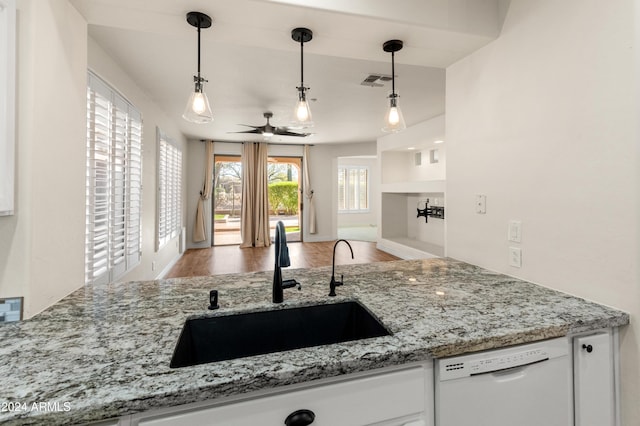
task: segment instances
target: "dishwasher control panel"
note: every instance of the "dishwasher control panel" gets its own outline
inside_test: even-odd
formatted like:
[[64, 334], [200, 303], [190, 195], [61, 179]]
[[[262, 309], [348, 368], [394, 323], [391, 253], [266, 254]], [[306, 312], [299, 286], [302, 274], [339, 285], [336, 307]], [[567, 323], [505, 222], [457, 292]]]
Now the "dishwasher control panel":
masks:
[[539, 349], [536, 349], [518, 353], [511, 355], [507, 355], [473, 361], [469, 363], [469, 371], [471, 375], [479, 374], [507, 369], [523, 365], [527, 365], [549, 359], [549, 355], [545, 350]]
[[542, 362], [554, 357], [568, 354], [568, 344], [566, 339], [553, 339], [555, 340], [502, 349], [498, 351], [489, 351], [438, 360], [438, 366], [439, 380], [443, 381], [501, 371]]

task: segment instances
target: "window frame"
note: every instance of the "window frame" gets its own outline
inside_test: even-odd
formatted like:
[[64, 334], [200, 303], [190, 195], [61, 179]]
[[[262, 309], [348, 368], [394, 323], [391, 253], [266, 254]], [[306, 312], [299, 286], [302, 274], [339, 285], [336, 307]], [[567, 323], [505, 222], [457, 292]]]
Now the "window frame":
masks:
[[[371, 209], [370, 205], [371, 201], [371, 193], [370, 182], [371, 178], [370, 173], [370, 167], [365, 165], [340, 165], [338, 168], [337, 184], [338, 188], [338, 214], [357, 214], [370, 213]], [[358, 183], [356, 187], [355, 186], [357, 193], [355, 197], [358, 208], [349, 208], [349, 204], [350, 198], [348, 189], [350, 180], [349, 179], [349, 170], [358, 170], [358, 180], [360, 175], [359, 171], [366, 170], [366, 196], [367, 208], [360, 208], [360, 188]], [[345, 180], [344, 185], [344, 196], [345, 200], [344, 203], [345, 209], [341, 208], [340, 203], [340, 180], [339, 176], [342, 170], [344, 170], [344, 176]]]
[[16, 9], [15, 0], [0, 0], [0, 29], [3, 33], [0, 39], [0, 216], [14, 215], [15, 201], [15, 131], [16, 61]]

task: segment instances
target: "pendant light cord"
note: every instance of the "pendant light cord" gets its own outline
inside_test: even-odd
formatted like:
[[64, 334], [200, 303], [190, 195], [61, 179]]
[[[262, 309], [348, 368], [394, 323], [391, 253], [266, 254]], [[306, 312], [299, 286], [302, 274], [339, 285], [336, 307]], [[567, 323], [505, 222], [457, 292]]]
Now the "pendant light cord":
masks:
[[197, 29], [198, 39], [198, 45], [197, 64], [198, 80], [200, 80], [200, 72], [201, 58], [200, 54], [201, 48], [201, 23], [199, 18], [198, 20], [198, 25]]
[[392, 51], [391, 54], [392, 52], [392, 95], [395, 99], [395, 71], [394, 58], [395, 52]]
[[301, 36], [300, 44], [301, 46], [301, 86], [304, 90], [304, 74], [303, 57], [304, 59], [303, 50], [303, 44], [304, 46], [303, 36]]

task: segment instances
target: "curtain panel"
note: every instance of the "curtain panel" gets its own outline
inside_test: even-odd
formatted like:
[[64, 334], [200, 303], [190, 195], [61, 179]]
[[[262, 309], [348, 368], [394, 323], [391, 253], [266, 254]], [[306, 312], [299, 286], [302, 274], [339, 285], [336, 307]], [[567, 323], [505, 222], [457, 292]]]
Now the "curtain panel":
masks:
[[193, 230], [193, 242], [201, 242], [207, 240], [207, 231], [205, 209], [205, 202], [212, 196], [214, 159], [213, 153], [214, 143], [213, 141], [204, 141], [205, 145], [206, 165], [205, 163], [203, 186], [198, 199], [195, 224]]
[[254, 247], [270, 247], [269, 222], [268, 181], [267, 166], [268, 162], [267, 143], [244, 143], [242, 157], [242, 196], [241, 219], [241, 248]]
[[309, 165], [310, 159], [310, 149], [309, 145], [305, 145], [303, 155], [303, 175], [304, 197], [308, 200], [308, 204], [305, 207], [308, 212], [309, 228], [309, 234], [317, 234], [316, 223], [316, 212], [313, 198], [314, 194], [314, 190], [312, 188], [310, 180], [310, 169]]

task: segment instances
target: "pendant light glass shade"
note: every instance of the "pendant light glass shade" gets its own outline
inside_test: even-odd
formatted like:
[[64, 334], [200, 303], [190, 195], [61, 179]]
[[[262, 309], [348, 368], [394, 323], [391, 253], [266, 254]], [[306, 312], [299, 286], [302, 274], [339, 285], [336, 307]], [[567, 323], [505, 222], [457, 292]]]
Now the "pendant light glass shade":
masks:
[[213, 116], [207, 95], [203, 92], [203, 84], [208, 81], [201, 76], [200, 71], [200, 56], [201, 46], [200, 33], [202, 28], [209, 28], [212, 24], [211, 18], [207, 15], [200, 12], [189, 12], [187, 15], [187, 22], [191, 25], [197, 28], [198, 39], [197, 64], [197, 74], [194, 78], [195, 87], [189, 98], [182, 116], [185, 120], [199, 124], [204, 124], [213, 121]]
[[202, 83], [196, 83], [196, 87], [190, 96], [182, 116], [186, 120], [194, 123], [201, 124], [207, 123], [213, 121], [213, 116], [207, 95], [202, 90]]
[[301, 127], [309, 127], [313, 125], [312, 116], [308, 101], [306, 99], [306, 94], [305, 92], [306, 88], [302, 87], [298, 89], [298, 99], [295, 105], [294, 110], [294, 123]]
[[298, 95], [293, 111], [292, 128], [307, 128], [313, 126], [312, 116], [309, 103], [306, 97], [306, 92], [310, 89], [304, 86], [304, 78], [303, 45], [312, 39], [313, 35], [312, 31], [306, 28], [295, 28], [291, 34], [293, 40], [300, 43], [300, 58], [301, 80], [300, 86], [297, 87]]
[[386, 113], [384, 118], [384, 122], [382, 130], [386, 132], [395, 133], [399, 132], [406, 129], [406, 125], [403, 116], [398, 100], [399, 96], [396, 94], [392, 94], [388, 96], [388, 100], [389, 105]]
[[405, 130], [406, 126], [398, 100], [399, 96], [395, 91], [395, 64], [394, 57], [396, 52], [402, 49], [404, 43], [400, 40], [389, 40], [383, 44], [383, 51], [392, 53], [392, 91], [388, 98], [388, 108], [384, 118], [384, 123], [382, 129], [385, 132], [396, 133]]

